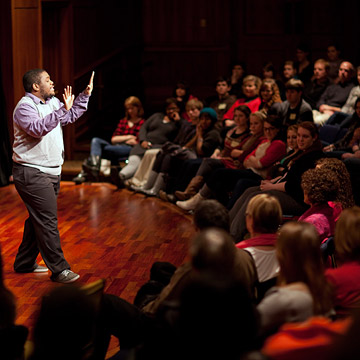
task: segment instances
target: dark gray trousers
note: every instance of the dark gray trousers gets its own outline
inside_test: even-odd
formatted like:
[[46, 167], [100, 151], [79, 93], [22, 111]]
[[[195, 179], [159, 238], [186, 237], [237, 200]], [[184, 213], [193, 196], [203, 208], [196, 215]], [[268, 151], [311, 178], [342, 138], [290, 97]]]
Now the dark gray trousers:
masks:
[[31, 272], [35, 264], [39, 251], [46, 265], [52, 273], [54, 277], [64, 270], [71, 268], [65, 258], [61, 248], [57, 216], [57, 197], [60, 187], [60, 176], [49, 175], [38, 170], [38, 169], [14, 163], [13, 168], [13, 176], [15, 186], [29, 213], [29, 217], [25, 222], [22, 243], [20, 244], [14, 265], [14, 270], [18, 272]]

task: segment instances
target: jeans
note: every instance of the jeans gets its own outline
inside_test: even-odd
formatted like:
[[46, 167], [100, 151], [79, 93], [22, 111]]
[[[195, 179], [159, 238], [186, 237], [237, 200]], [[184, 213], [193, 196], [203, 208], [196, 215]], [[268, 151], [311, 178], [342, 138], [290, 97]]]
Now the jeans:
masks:
[[113, 145], [106, 141], [100, 138], [94, 137], [91, 142], [91, 146], [90, 155], [99, 156], [102, 158], [110, 160], [113, 165], [116, 165], [121, 160], [128, 157], [130, 152], [132, 148], [130, 145], [125, 144], [121, 144]]

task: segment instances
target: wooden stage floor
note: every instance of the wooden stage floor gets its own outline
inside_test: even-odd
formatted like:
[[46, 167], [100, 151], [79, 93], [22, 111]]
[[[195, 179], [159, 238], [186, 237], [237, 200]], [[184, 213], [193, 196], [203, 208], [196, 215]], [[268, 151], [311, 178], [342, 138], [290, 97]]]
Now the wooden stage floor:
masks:
[[[186, 260], [189, 241], [194, 233], [192, 218], [173, 205], [156, 198], [147, 198], [143, 195], [134, 193], [125, 189], [118, 192], [113, 185], [105, 183], [84, 184], [77, 186], [70, 182], [63, 181], [58, 199], [58, 213], [59, 227], [63, 251], [73, 270], [81, 275], [79, 284], [87, 284], [102, 277], [106, 279], [105, 291], [122, 297], [131, 302], [140, 286], [148, 280], [150, 267], [154, 261], [168, 261], [178, 266]], [[39, 307], [41, 296], [54, 286], [62, 286], [49, 281], [49, 274], [18, 274], [13, 271], [13, 262], [22, 237], [24, 221], [27, 217], [27, 211], [13, 185], [0, 188], [0, 237], [4, 268], [5, 283], [17, 298], [17, 323], [25, 325], [31, 330]], [[38, 263], [43, 264], [40, 257]]]

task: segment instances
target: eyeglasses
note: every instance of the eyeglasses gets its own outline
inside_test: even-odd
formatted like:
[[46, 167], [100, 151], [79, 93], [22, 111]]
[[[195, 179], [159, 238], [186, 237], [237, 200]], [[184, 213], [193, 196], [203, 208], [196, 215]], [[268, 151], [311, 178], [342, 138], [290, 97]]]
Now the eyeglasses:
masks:
[[264, 132], [269, 131], [271, 131], [278, 130], [274, 127], [264, 127], [263, 130], [264, 128]]

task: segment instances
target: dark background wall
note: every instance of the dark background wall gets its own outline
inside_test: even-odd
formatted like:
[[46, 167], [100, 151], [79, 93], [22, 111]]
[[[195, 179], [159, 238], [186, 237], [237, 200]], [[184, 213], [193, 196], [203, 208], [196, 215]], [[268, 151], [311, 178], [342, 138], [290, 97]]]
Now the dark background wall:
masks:
[[1, 68], [6, 110], [0, 121], [6, 122], [12, 133], [11, 116], [13, 107], [22, 95], [21, 76], [27, 69], [35, 67], [43, 67], [47, 69], [56, 83], [60, 95], [65, 84], [72, 84], [78, 93], [85, 87], [92, 70], [96, 70], [95, 89], [86, 115], [75, 124], [65, 128], [66, 158], [74, 158], [78, 152], [86, 150], [93, 135], [109, 138], [123, 112], [123, 102], [126, 97], [133, 95], [139, 96], [143, 102], [147, 116], [161, 109], [164, 99], [172, 94], [174, 84], [181, 79], [189, 82], [192, 93], [200, 98], [212, 95], [214, 90], [214, 79], [221, 74], [230, 74], [231, 63], [238, 58], [247, 63], [248, 73], [260, 75], [262, 65], [267, 61], [272, 61], [278, 69], [285, 59], [293, 59], [297, 44], [305, 40], [312, 50], [312, 60], [325, 56], [328, 43], [335, 41], [342, 45], [342, 57], [350, 60], [356, 65], [360, 64], [360, 50], [358, 44], [360, 32], [358, 22], [360, 4], [356, 1], [318, 0], [166, 0], [2, 0], [0, 7]]

